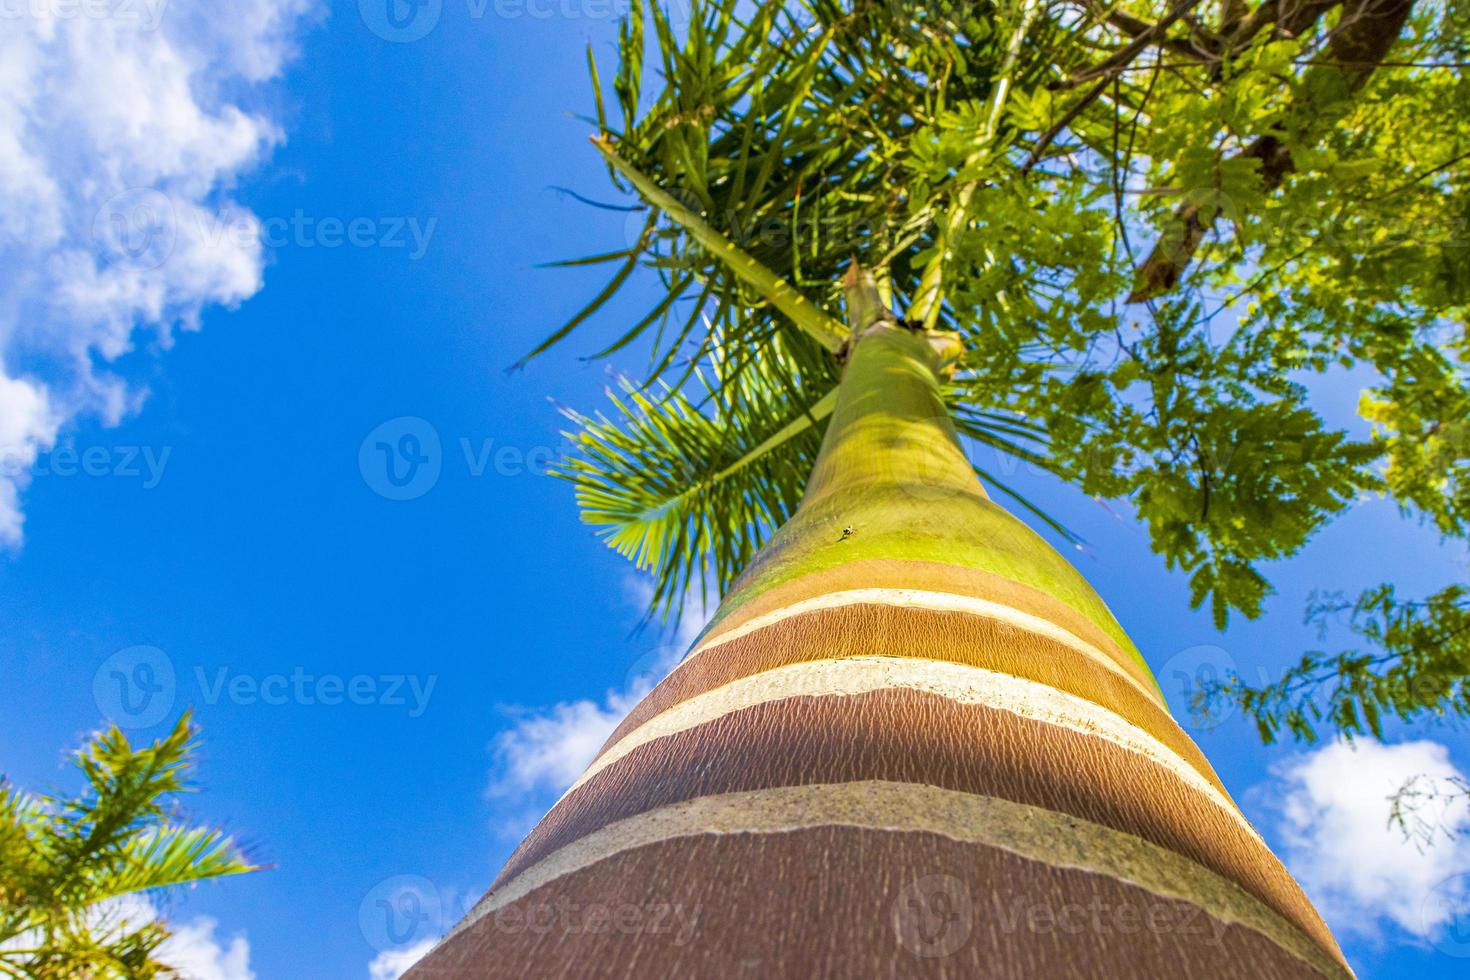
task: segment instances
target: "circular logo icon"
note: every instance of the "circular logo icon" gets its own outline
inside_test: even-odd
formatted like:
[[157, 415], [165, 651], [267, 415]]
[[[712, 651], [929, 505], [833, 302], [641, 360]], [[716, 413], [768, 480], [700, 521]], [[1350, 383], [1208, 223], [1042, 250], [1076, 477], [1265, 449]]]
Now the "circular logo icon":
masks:
[[360, 18], [366, 27], [380, 38], [395, 43], [405, 43], [419, 40], [428, 34], [438, 23], [442, 10], [442, 0], [358, 0]]
[[[636, 207], [627, 212], [624, 225], [624, 236], [627, 247], [632, 248], [638, 244], [644, 233], [645, 226], [648, 220], [648, 211], [643, 207]], [[656, 230], [650, 231], [649, 245], [657, 234]]]
[[633, 661], [626, 672], [623, 690], [629, 692], [631, 696], [641, 697], [660, 683], [681, 661], [686, 651], [675, 644], [665, 644], [644, 652]]
[[153, 188], [134, 188], [116, 194], [102, 205], [94, 218], [92, 233], [94, 246], [113, 264], [139, 270], [153, 269], [162, 265], [173, 251], [177, 237], [177, 222], [173, 204], [165, 194]]
[[383, 951], [404, 948], [438, 937], [444, 932], [444, 908], [437, 888], [424, 876], [406, 874], [393, 876], [378, 883], [364, 896], [359, 909], [359, 926], [366, 941], [376, 950]]
[[[631, 206], [625, 217], [624, 228], [625, 243], [630, 248], [638, 245], [645, 233], [645, 228], [651, 218], [654, 223], [644, 242], [645, 250], [655, 252], [668, 250], [681, 233], [678, 225], [644, 204], [639, 203]], [[708, 215], [704, 215], [705, 207], [698, 195], [688, 188], [672, 188], [669, 193], [683, 207], [710, 220], [718, 226], [719, 222]], [[719, 229], [739, 245], [744, 246], [749, 243], [736, 220], [732, 227]]]
[[146, 728], [158, 724], [171, 711], [176, 695], [176, 675], [171, 659], [158, 647], [147, 645], [136, 645], [119, 650], [104, 660], [94, 675], [93, 685], [94, 701], [104, 717], [123, 728]]
[[[952, 423], [947, 415], [905, 421], [896, 436], [893, 456], [900, 468], [897, 476], [904, 492], [920, 500], [931, 501], [944, 499], [964, 493], [956, 481], [955, 455], [945, 438], [945, 433], [952, 430]], [[959, 459], [965, 458], [961, 450]]]
[[1470, 871], [1441, 880], [1428, 894], [1421, 910], [1424, 932], [1432, 937], [1434, 948], [1452, 957], [1470, 958]]
[[420, 417], [402, 416], [384, 422], [369, 432], [360, 445], [358, 459], [361, 475], [369, 488], [387, 499], [401, 501], [414, 499], [428, 492], [437, 483], [442, 467], [442, 451], [438, 432], [432, 424]]
[[1238, 669], [1234, 658], [1222, 648], [1214, 645], [1196, 645], [1183, 650], [1170, 657], [1157, 676], [1160, 686], [1178, 710], [1178, 718], [1188, 727], [1202, 731], [1211, 731], [1230, 718], [1234, 712], [1234, 703], [1206, 704], [1207, 692]]
[[969, 940], [974, 924], [973, 900], [967, 885], [957, 877], [947, 874], [929, 874], [918, 879], [903, 889], [891, 909], [893, 926], [900, 944], [916, 956], [928, 958], [948, 956], [962, 948]]

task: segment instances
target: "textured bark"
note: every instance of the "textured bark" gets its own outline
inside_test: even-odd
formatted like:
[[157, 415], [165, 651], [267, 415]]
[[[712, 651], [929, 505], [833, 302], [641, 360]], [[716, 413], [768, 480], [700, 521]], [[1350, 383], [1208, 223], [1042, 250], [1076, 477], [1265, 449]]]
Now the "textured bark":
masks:
[[[536, 895], [539, 907], [556, 911], [540, 918], [523, 909], [486, 915], [410, 975], [415, 978], [556, 976], [613, 978], [712, 977], [875, 978], [1154, 978], [1223, 976], [1269, 980], [1321, 976], [1255, 930], [1216, 919], [1189, 902], [1157, 896], [1125, 880], [1023, 858], [1004, 848], [957, 841], [941, 835], [829, 826], [781, 833], [683, 837], [635, 849], [561, 878]], [[621, 926], [597, 907], [625, 911]]]
[[1197, 747], [1171, 718], [1147, 667], [1097, 594], [1058, 553], [986, 497], [963, 454], [939, 397], [939, 354], [924, 334], [881, 322], [863, 331], [850, 356], [829, 430], [802, 506], [747, 569], [689, 655], [619, 726], [590, 767], [516, 850], [486, 895], [455, 931], [409, 973], [410, 978], [746, 976], [811, 977], [1338, 977], [1351, 975], [1324, 923], [1240, 812]]
[[[1412, 9], [1413, 0], [1350, 0], [1342, 4], [1342, 19], [1327, 43], [1331, 63], [1309, 69], [1306, 88], [1338, 88], [1349, 95], [1363, 86], [1396, 41]], [[1189, 203], [1177, 209], [1171, 224], [1138, 271], [1128, 302], [1143, 302], [1175, 289], [1209, 230], [1223, 213], [1221, 208]], [[1259, 160], [1259, 178], [1262, 191], [1274, 192], [1294, 168], [1291, 152], [1291, 140], [1315, 143], [1325, 124], [1342, 113], [1331, 111], [1309, 98], [1293, 108], [1294, 133], [1289, 134], [1285, 124], [1257, 138], [1238, 154], [1240, 159]], [[1280, 12], [1278, 26], [1291, 36], [1305, 31], [1334, 3], [1296, 2]]]

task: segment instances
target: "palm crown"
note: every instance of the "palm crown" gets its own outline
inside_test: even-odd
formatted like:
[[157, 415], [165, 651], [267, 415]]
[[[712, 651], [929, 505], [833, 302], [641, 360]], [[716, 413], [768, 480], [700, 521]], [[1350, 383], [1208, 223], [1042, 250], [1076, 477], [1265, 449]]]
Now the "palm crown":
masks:
[[136, 749], [115, 725], [100, 733], [75, 754], [75, 763], [87, 779], [87, 792], [74, 797], [26, 794], [0, 781], [0, 976], [37, 978], [92, 976], [154, 977], [172, 975], [155, 954], [169, 933], [164, 923], [128, 916], [118, 900], [254, 870], [229, 837], [215, 828], [185, 825], [177, 820], [172, 798], [186, 788], [183, 778], [195, 745], [187, 713], [166, 737]]
[[[656, 580], [655, 610], [676, 609], [690, 586], [722, 589], [799, 502], [848, 343], [839, 279], [849, 266], [873, 270], [882, 306], [919, 328], [957, 333], [964, 350], [943, 397], [985, 480], [1004, 492], [1005, 454], [1045, 466], [1095, 497], [1129, 499], [1166, 562], [1189, 573], [1195, 605], [1208, 601], [1221, 627], [1232, 609], [1255, 617], [1271, 590], [1261, 563], [1290, 555], [1361, 493], [1381, 489], [1449, 534], [1463, 535], [1470, 512], [1463, 430], [1468, 251], [1447, 238], [1470, 211], [1470, 90], [1453, 68], [1469, 41], [1451, 6], [1394, 0], [1224, 5], [1208, 16], [1193, 2], [832, 3], [742, 4], [694, 3], [682, 33], [660, 6], [635, 3], [622, 31], [612, 91], [621, 122], [611, 120], [590, 49], [599, 147], [618, 186], [637, 194], [647, 217], [626, 248], [576, 261], [615, 265], [609, 284], [532, 355], [578, 330], [642, 265], [663, 279], [663, 296], [599, 354], [640, 347], [651, 352], [647, 374], [613, 397], [611, 415], [570, 413], [582, 452], [564, 463], [585, 518]], [[1360, 411], [1374, 428], [1364, 440], [1327, 421], [1314, 378], [1364, 367], [1377, 375]], [[663, 75], [658, 96], [644, 97], [645, 63]]]

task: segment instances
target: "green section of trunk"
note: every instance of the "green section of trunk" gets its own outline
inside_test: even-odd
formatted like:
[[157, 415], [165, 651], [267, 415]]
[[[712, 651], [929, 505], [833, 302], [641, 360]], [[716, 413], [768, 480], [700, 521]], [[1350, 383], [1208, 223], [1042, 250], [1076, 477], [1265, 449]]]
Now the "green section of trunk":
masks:
[[906, 559], [939, 562], [991, 572], [1048, 593], [1092, 620], [1143, 664], [1141, 656], [1095, 591], [1067, 560], [1027, 526], [988, 499], [962, 449], [939, 390], [947, 337], [881, 321], [859, 332], [838, 391], [838, 402], [800, 508], [763, 548], [726, 597], [720, 614], [771, 588], [810, 573], [862, 559]]
[[939, 394], [940, 353], [925, 335], [881, 320], [862, 333], [839, 387], [838, 401], [800, 509], [818, 507], [826, 498], [869, 488], [898, 488], [920, 501], [962, 494], [985, 500], [985, 493], [960, 446], [959, 439]]

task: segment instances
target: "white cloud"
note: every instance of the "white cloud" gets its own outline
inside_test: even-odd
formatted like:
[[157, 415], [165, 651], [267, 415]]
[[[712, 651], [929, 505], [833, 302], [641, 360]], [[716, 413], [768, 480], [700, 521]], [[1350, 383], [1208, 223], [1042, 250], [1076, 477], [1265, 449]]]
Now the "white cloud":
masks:
[[236, 933], [223, 943], [215, 938], [216, 920], [209, 917], [198, 917], [188, 922], [174, 927], [174, 932], [162, 945], [157, 958], [175, 969], [182, 980], [254, 980], [255, 976], [249, 965], [249, 944], [243, 933]]
[[1418, 940], [1434, 940], [1451, 917], [1453, 902], [1445, 903], [1445, 888], [1460, 890], [1467, 879], [1449, 880], [1470, 871], [1470, 805], [1462, 794], [1431, 802], [1420, 817], [1441, 830], [1429, 841], [1406, 840], [1402, 829], [1389, 824], [1391, 796], [1413, 777], [1424, 776], [1447, 788], [1451, 779], [1463, 779], [1446, 746], [1428, 740], [1389, 745], [1363, 739], [1351, 744], [1341, 740], [1273, 767], [1274, 781], [1260, 791], [1275, 814], [1284, 860], [1335, 930], [1377, 940], [1389, 925]]
[[166, 348], [177, 329], [196, 329], [204, 307], [237, 305], [261, 289], [263, 257], [255, 218], [229, 198], [234, 182], [280, 143], [283, 135], [268, 115], [246, 106], [256, 84], [275, 77], [293, 52], [293, 39], [314, 0], [109, 0], [99, 5], [32, 0], [11, 5], [0, 38], [0, 203], [0, 262], [8, 272], [0, 284], [0, 545], [18, 545], [22, 526], [20, 496], [37, 455], [52, 446], [67, 423], [89, 416], [111, 425], [136, 408], [145, 395], [111, 366], [144, 339]]
[[[170, 932], [153, 957], [174, 969], [179, 980], [256, 980], [249, 964], [249, 944], [243, 933], [236, 933], [224, 942], [215, 937], [218, 921], [208, 916], [198, 916], [186, 922], [168, 922]], [[138, 928], [161, 917], [158, 907], [145, 896], [130, 894], [100, 904], [89, 911], [93, 928], [104, 932]]]
[[369, 980], [395, 980], [427, 954], [437, 940], [429, 939], [401, 950], [388, 950], [380, 953], [368, 965]]
[[[620, 687], [608, 690], [600, 700], [580, 699], [539, 707], [509, 706], [502, 709], [512, 720], [512, 726], [495, 737], [491, 745], [494, 761], [487, 793], [493, 799], [515, 801], [497, 814], [500, 832], [510, 837], [519, 837], [533, 825], [549, 803], [580, 775], [625, 715], [677, 664], [702, 629], [708, 618], [697, 595], [685, 601], [688, 612], [667, 643], [654, 644], [631, 664]], [[644, 579], [630, 579], [625, 590], [630, 605], [642, 613], [652, 592]]]

